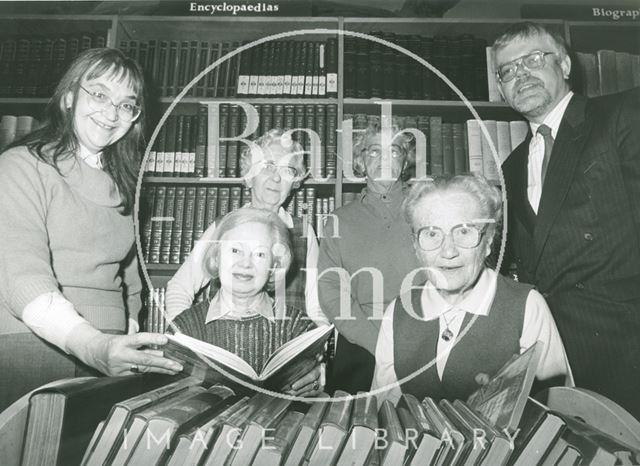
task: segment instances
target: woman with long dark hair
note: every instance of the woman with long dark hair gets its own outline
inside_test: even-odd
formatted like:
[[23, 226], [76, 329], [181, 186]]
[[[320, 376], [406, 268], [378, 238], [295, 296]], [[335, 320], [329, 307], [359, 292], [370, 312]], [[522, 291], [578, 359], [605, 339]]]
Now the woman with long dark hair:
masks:
[[0, 258], [0, 366], [3, 376], [0, 380], [0, 410], [31, 389], [55, 379], [97, 372], [110, 375], [122, 375], [140, 371], [175, 373], [181, 367], [153, 352], [139, 349], [144, 345], [166, 343], [165, 336], [137, 333], [141, 285], [134, 243], [133, 210], [136, 180], [143, 143], [144, 83], [140, 66], [115, 49], [91, 49], [78, 56], [60, 81], [47, 107], [44, 125], [0, 154]]

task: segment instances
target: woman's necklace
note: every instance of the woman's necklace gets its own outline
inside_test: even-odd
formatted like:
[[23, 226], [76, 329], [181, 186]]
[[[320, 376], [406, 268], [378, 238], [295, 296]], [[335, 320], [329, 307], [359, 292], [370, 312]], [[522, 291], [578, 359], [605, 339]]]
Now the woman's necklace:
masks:
[[441, 338], [446, 342], [448, 342], [452, 339], [454, 335], [450, 328], [450, 325], [455, 321], [458, 316], [458, 313], [449, 320], [447, 320], [446, 315], [447, 313], [452, 311], [448, 311], [442, 315], [442, 317], [445, 322], [445, 328], [441, 334]]

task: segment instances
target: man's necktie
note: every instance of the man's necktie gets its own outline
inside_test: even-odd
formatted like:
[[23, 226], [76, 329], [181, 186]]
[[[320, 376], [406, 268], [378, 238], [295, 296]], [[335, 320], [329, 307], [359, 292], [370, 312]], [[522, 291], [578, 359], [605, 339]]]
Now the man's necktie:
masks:
[[543, 124], [538, 127], [537, 132], [543, 137], [544, 143], [544, 156], [542, 165], [541, 176], [541, 183], [543, 187], [549, 162], [551, 152], [553, 147], [554, 141], [551, 128]]

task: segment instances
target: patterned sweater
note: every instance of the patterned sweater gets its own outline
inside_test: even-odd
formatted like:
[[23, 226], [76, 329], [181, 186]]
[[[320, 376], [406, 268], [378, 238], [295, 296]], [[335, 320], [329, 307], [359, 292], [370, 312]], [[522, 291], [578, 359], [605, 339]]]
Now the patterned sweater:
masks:
[[272, 321], [258, 314], [238, 320], [220, 318], [205, 324], [209, 304], [208, 300], [195, 305], [176, 316], [173, 321], [180, 331], [190, 336], [225, 349], [239, 356], [253, 367], [256, 372], [260, 373], [265, 363], [274, 351], [287, 342], [307, 331], [313, 329], [315, 325], [302, 310], [288, 305], [286, 311], [286, 319], [276, 319]]

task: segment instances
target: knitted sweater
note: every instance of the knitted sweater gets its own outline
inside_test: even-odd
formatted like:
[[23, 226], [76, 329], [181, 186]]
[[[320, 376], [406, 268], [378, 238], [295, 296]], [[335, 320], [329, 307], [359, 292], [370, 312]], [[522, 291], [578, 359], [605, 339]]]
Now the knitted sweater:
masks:
[[208, 300], [193, 306], [179, 314], [173, 321], [181, 332], [225, 349], [239, 356], [253, 367], [256, 372], [260, 373], [265, 363], [274, 351], [290, 340], [315, 327], [314, 323], [308, 318], [304, 312], [291, 306], [286, 306], [286, 313], [287, 319], [275, 319], [271, 321], [259, 314], [253, 315], [239, 320], [220, 318], [205, 324], [209, 304]]
[[[404, 219], [401, 207], [407, 188], [399, 183], [385, 196], [368, 191], [366, 187], [360, 198], [336, 210], [327, 219], [318, 260], [319, 279], [318, 283], [320, 303], [323, 311], [336, 326], [341, 336], [374, 354], [380, 323], [379, 319], [369, 320], [375, 314], [381, 316], [389, 302], [398, 294], [402, 282], [408, 273], [420, 267], [411, 243], [411, 229]], [[350, 301], [350, 317], [341, 306], [343, 295], [342, 284], [338, 273], [326, 270], [335, 267], [346, 269], [351, 278]], [[378, 277], [383, 283], [375, 282], [367, 268], [372, 268], [379, 272]]]
[[92, 325], [103, 330], [126, 330], [127, 316], [136, 319], [140, 308], [141, 283], [135, 251], [133, 220], [131, 215], [122, 215], [121, 199], [116, 184], [107, 173], [90, 167], [78, 158], [73, 157], [59, 162], [61, 174], [29, 153], [25, 147], [16, 147], [0, 155], [0, 334], [21, 333], [30, 331], [19, 319], [26, 305], [42, 294], [59, 290]]

